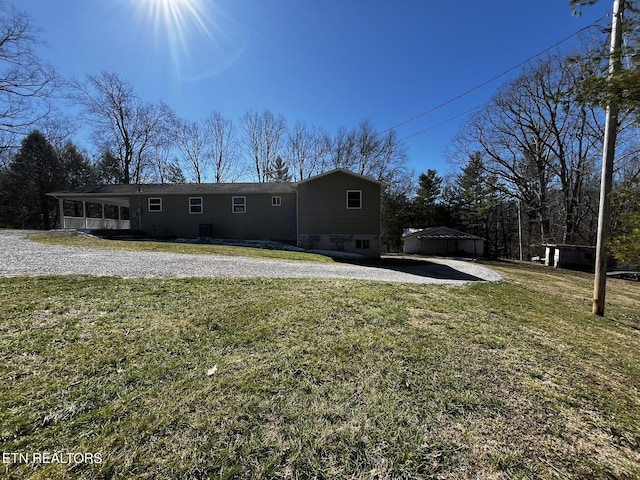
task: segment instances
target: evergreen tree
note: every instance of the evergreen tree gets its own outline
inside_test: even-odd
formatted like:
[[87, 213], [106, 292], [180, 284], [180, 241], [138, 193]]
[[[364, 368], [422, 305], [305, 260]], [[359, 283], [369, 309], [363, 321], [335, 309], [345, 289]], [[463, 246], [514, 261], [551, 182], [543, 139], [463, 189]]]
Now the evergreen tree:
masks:
[[433, 169], [429, 169], [426, 173], [422, 173], [419, 177], [419, 185], [416, 197], [413, 203], [414, 213], [414, 226], [419, 227], [424, 227], [435, 226], [437, 202], [442, 192], [442, 178], [438, 176], [437, 171]]
[[381, 237], [382, 246], [388, 252], [397, 252], [401, 250], [401, 240], [404, 228], [411, 225], [412, 217], [412, 205], [404, 192], [383, 192], [381, 199], [381, 224], [382, 228]]
[[104, 151], [96, 163], [96, 167], [97, 183], [102, 184], [119, 184], [124, 183], [124, 172], [119, 159], [109, 151]]
[[11, 228], [17, 226], [13, 223], [14, 219], [14, 211], [11, 205], [9, 205], [9, 193], [11, 177], [9, 167], [4, 165], [0, 167], [0, 228]]
[[282, 183], [291, 181], [291, 177], [288, 166], [279, 155], [274, 162], [271, 170], [268, 175], [273, 182], [278, 182]]
[[621, 262], [635, 266], [640, 266], [640, 182], [636, 182], [634, 185], [618, 193], [616, 201], [618, 208], [621, 212], [619, 214], [619, 225], [613, 236], [611, 244], [611, 249], [616, 259]]
[[97, 174], [96, 170], [89, 160], [87, 156], [82, 152], [69, 140], [64, 146], [59, 153], [59, 158], [64, 180], [64, 188], [75, 188], [79, 186], [94, 184], [97, 182]]
[[46, 194], [64, 187], [65, 183], [62, 166], [54, 149], [41, 132], [35, 130], [23, 139], [20, 149], [10, 164], [3, 178], [1, 202], [3, 206], [2, 213], [2, 225], [21, 228], [51, 229], [59, 209], [57, 202]]
[[470, 157], [468, 164], [463, 168], [461, 173], [456, 179], [456, 183], [453, 189], [456, 206], [456, 215], [459, 228], [468, 233], [482, 237], [487, 240], [489, 249], [493, 248], [493, 253], [496, 253], [496, 238], [497, 234], [493, 228], [497, 225], [493, 214], [498, 201], [495, 176], [487, 176], [481, 153], [476, 153]]
[[163, 183], [178, 184], [187, 183], [187, 180], [181, 168], [177, 161], [171, 161], [167, 163], [167, 164]]

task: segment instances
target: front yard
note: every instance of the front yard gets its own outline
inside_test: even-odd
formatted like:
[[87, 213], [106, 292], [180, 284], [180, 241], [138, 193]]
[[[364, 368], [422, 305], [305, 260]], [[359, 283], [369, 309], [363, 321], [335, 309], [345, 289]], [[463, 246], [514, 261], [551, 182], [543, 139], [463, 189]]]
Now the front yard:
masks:
[[640, 476], [640, 290], [638, 283], [609, 281], [607, 319], [590, 316], [591, 276], [578, 273], [505, 264], [492, 266], [506, 278], [505, 282], [459, 288], [335, 280], [207, 279], [141, 279], [58, 277], [0, 279], [0, 448], [3, 453], [2, 473], [5, 478], [556, 478], [636, 478]]

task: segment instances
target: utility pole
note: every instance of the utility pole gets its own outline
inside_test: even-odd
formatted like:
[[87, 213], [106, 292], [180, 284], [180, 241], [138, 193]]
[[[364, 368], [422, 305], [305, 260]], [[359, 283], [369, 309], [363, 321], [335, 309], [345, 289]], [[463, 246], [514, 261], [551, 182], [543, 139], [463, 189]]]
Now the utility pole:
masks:
[[518, 227], [519, 249], [519, 257], [520, 261], [523, 261], [523, 247], [522, 228], [521, 207], [521, 201], [522, 200], [518, 199]]
[[[602, 167], [598, 224], [595, 266], [594, 293], [592, 314], [603, 316], [605, 307], [606, 278], [607, 266], [607, 251], [606, 244], [608, 239], [610, 226], [610, 209], [613, 174], [613, 166], [618, 125], [618, 118], [620, 97], [618, 92], [616, 88], [609, 95], [606, 115]], [[623, 0], [614, 0], [609, 63], [609, 79], [613, 78], [621, 69], [622, 19], [625, 4]]]

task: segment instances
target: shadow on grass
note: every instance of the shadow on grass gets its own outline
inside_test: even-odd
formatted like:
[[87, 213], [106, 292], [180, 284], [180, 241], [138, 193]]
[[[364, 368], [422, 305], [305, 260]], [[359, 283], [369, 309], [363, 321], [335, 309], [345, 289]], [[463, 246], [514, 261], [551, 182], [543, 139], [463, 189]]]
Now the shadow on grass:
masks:
[[359, 259], [334, 257], [335, 262], [379, 268], [391, 270], [407, 274], [443, 280], [450, 280], [471, 282], [486, 281], [486, 279], [460, 271], [448, 265], [432, 262], [426, 259], [412, 259], [404, 257], [384, 257], [377, 259]]

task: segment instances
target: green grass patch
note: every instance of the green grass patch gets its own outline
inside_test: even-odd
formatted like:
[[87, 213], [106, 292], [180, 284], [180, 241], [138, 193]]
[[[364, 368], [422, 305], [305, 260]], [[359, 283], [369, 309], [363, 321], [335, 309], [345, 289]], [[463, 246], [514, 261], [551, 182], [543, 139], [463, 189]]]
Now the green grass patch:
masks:
[[1, 465], [3, 478], [514, 478], [639, 478], [640, 470], [640, 284], [610, 280], [606, 319], [590, 315], [591, 278], [587, 275], [497, 263], [505, 282], [459, 288], [334, 280], [229, 279], [133, 279], [81, 277], [0, 278], [0, 450], [5, 453], [68, 452], [100, 453], [101, 464], [79, 464], [6, 462]]
[[30, 236], [30, 240], [46, 244], [109, 250], [120, 250], [207, 255], [242, 256], [249, 257], [304, 262], [327, 263], [335, 263], [331, 257], [319, 254], [296, 251], [236, 246], [191, 243], [132, 240], [121, 240], [105, 239], [74, 232], [75, 233], [47, 233]]

